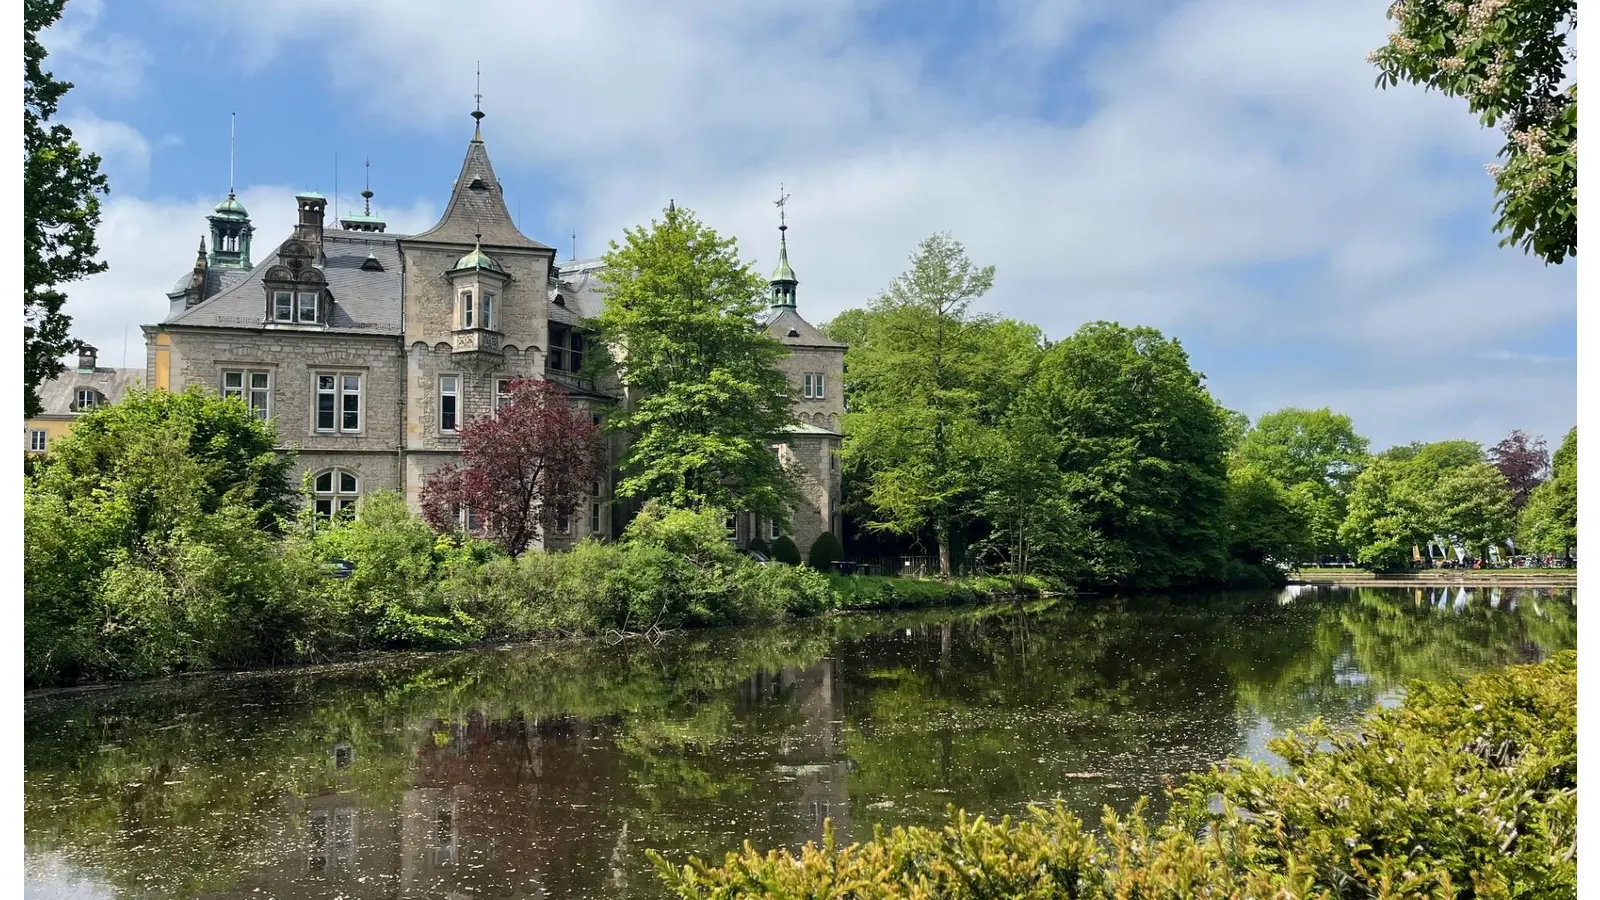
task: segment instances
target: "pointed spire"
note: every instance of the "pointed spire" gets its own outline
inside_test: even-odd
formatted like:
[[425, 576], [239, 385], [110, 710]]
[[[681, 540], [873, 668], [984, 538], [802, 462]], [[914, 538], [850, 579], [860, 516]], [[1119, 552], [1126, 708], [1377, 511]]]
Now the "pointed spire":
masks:
[[365, 173], [364, 190], [360, 193], [364, 201], [364, 208], [363, 215], [370, 217], [371, 213], [370, 203], [373, 193], [370, 188], [370, 157], [365, 158]]
[[787, 255], [786, 234], [786, 206], [790, 197], [784, 190], [780, 182], [780, 198], [775, 202], [780, 214], [780, 258], [769, 284], [772, 290], [772, 306], [793, 308], [795, 304], [795, 295], [798, 282]]
[[236, 138], [235, 125], [236, 113], [230, 113], [230, 146], [228, 198], [232, 200], [235, 196], [235, 166]]
[[410, 240], [464, 245], [476, 232], [493, 248], [509, 247], [548, 250], [553, 248], [528, 238], [519, 231], [506, 205], [503, 188], [496, 176], [480, 132], [476, 128], [441, 219], [431, 229], [413, 236]]

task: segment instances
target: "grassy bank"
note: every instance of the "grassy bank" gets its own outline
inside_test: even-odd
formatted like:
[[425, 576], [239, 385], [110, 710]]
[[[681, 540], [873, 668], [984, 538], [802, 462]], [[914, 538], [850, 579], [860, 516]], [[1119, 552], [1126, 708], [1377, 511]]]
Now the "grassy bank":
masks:
[[1398, 709], [1374, 711], [1355, 733], [1332, 735], [1319, 727], [1272, 742], [1287, 771], [1245, 762], [1232, 762], [1173, 790], [1173, 811], [1164, 823], [1147, 822], [1139, 807], [1124, 818], [1107, 812], [1100, 835], [1059, 807], [1036, 810], [1028, 821], [989, 821], [954, 812], [945, 829], [897, 828], [860, 844], [839, 848], [831, 836], [792, 855], [746, 849], [713, 866], [694, 859], [681, 867], [654, 855], [664, 880], [682, 900], [753, 898], [884, 900], [931, 898], [1315, 897], [1576, 897], [1576, 660], [1569, 651], [1539, 665], [1514, 667], [1460, 684], [1416, 685]]

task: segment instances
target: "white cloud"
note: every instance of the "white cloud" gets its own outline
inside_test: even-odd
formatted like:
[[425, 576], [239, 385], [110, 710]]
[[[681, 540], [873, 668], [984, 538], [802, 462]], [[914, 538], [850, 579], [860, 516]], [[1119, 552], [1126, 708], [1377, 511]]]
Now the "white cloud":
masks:
[[[153, 200], [124, 195], [111, 197], [104, 207], [98, 238], [108, 271], [66, 287], [73, 336], [99, 348], [102, 365], [142, 367], [144, 355], [141, 325], [160, 323], [169, 312], [166, 294], [193, 265], [201, 236], [209, 233], [206, 218], [220, 197]], [[294, 188], [279, 186], [249, 186], [238, 191], [238, 198], [250, 212], [255, 231], [252, 254], [257, 263], [269, 255], [292, 231], [295, 215]], [[418, 201], [408, 208], [374, 207], [374, 213], [388, 221], [391, 232], [415, 233], [433, 225], [439, 212], [429, 201]]]
[[135, 194], [142, 190], [148, 178], [152, 151], [151, 143], [137, 129], [125, 122], [102, 119], [87, 109], [81, 109], [64, 120], [76, 140], [86, 149], [102, 157], [101, 171], [106, 174], [115, 192]]
[[[586, 256], [676, 198], [740, 241], [745, 254], [769, 269], [776, 249], [771, 201], [781, 180], [793, 194], [790, 241], [805, 313], [818, 322], [873, 295], [905, 266], [907, 253], [932, 230], [947, 229], [1000, 273], [987, 308], [1040, 323], [1057, 337], [1096, 317], [1150, 325], [1236, 354], [1307, 346], [1345, 362], [1307, 390], [1336, 391], [1377, 432], [1425, 424], [1355, 376], [1377, 370], [1399, 391], [1429, 391], [1442, 367], [1572, 316], [1572, 267], [1548, 268], [1496, 243], [1488, 231], [1492, 184], [1475, 162], [1491, 159], [1500, 137], [1480, 128], [1459, 102], [1409, 86], [1379, 92], [1365, 53], [1385, 40], [1385, 0], [1324, 4], [1255, 0], [1194, 0], [1134, 14], [1099, 0], [998, 0], [993, 31], [931, 53], [911, 39], [863, 37], [885, 10], [873, 1], [657, 4], [641, 0], [529, 6], [508, 0], [475, 5], [467, 28], [458, 9], [431, 3], [327, 4], [310, 0], [263, 0], [258, 15], [225, 19], [219, 42], [264, 67], [306, 33], [362, 35], [326, 45], [333, 87], [395, 130], [466, 135], [475, 61], [484, 62], [485, 135], [513, 198], [520, 171], [551, 172], [577, 196], [527, 219], [524, 231], [565, 249], [573, 226]], [[1232, 357], [1197, 358], [1232, 407], [1256, 395], [1228, 374]], [[1034, 118], [1035, 105], [1053, 89], [1071, 96], [1064, 122]], [[1115, 44], [1090, 44], [1088, 27], [1110, 22]], [[1284, 266], [1291, 274], [1262, 279], [1261, 266]]]
[[74, 88], [67, 98], [101, 95], [110, 98], [125, 98], [137, 94], [144, 86], [145, 72], [151, 58], [141, 43], [125, 34], [109, 34], [98, 30], [99, 21], [105, 10], [105, 0], [76, 0], [66, 5], [57, 23], [40, 33], [40, 40], [48, 54], [45, 65], [57, 78], [73, 82]]

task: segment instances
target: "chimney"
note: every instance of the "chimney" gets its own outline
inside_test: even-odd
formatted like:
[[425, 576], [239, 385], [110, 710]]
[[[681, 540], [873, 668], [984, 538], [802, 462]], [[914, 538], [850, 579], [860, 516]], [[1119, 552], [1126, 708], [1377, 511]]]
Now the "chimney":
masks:
[[97, 349], [86, 343], [80, 343], [78, 349], [78, 372], [91, 373], [97, 368]]
[[294, 237], [312, 247], [314, 259], [320, 256], [323, 236], [326, 199], [318, 193], [307, 191], [296, 196], [297, 206], [297, 216]]

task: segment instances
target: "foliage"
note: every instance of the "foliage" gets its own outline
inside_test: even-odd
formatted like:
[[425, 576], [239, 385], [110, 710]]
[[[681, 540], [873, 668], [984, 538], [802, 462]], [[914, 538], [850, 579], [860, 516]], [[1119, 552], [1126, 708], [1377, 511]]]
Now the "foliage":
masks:
[[694, 858], [679, 868], [652, 852], [659, 874], [677, 897], [948, 898], [1188, 896], [1249, 897], [1452, 896], [1469, 887], [1475, 896], [1572, 896], [1576, 889], [1576, 665], [1567, 652], [1546, 663], [1482, 676], [1462, 685], [1418, 685], [1399, 709], [1375, 711], [1354, 734], [1332, 735], [1319, 726], [1272, 743], [1289, 771], [1238, 761], [1175, 790], [1176, 808], [1162, 825], [1147, 823], [1142, 801], [1126, 817], [1105, 810], [1102, 837], [1092, 833], [1058, 801], [1052, 808], [1034, 808], [1028, 820], [992, 822], [953, 811], [945, 828], [878, 828], [870, 841], [839, 848], [827, 827], [821, 846], [809, 842], [795, 855], [744, 848], [714, 867]]
[[1408, 566], [1413, 549], [1437, 536], [1468, 545], [1480, 555], [1486, 554], [1487, 545], [1505, 540], [1512, 532], [1511, 492], [1505, 478], [1494, 467], [1482, 461], [1481, 448], [1471, 441], [1446, 441], [1394, 449], [1374, 459], [1370, 466], [1357, 478], [1349, 500], [1347, 517], [1340, 527], [1340, 539], [1360, 563], [1376, 570], [1395, 570]]
[[941, 576], [949, 577], [952, 537], [971, 491], [971, 474], [980, 453], [981, 384], [988, 375], [980, 335], [991, 319], [969, 313], [970, 302], [986, 293], [993, 283], [994, 268], [974, 266], [960, 243], [943, 233], [925, 238], [912, 255], [909, 267], [869, 304], [866, 314], [845, 319], [857, 332], [846, 355], [848, 410], [842, 424], [845, 437], [842, 453], [846, 465], [864, 473], [862, 486], [871, 515], [867, 528], [912, 537], [929, 528], [938, 547]]
[[68, 332], [71, 320], [63, 310], [66, 297], [58, 287], [105, 270], [105, 264], [94, 259], [100, 251], [95, 240], [101, 212], [98, 195], [110, 191], [96, 154], [85, 152], [64, 123], [50, 123], [64, 94], [74, 85], [54, 78], [43, 66], [47, 54], [37, 35], [60, 19], [66, 0], [26, 0], [24, 7], [24, 257], [24, 415], [31, 418], [40, 412], [37, 387], [63, 371], [59, 359], [75, 346]]
[[811, 568], [819, 571], [827, 571], [843, 558], [843, 549], [837, 537], [830, 531], [823, 531], [814, 541], [809, 550], [807, 557], [807, 565]]
[[1520, 511], [1525, 505], [1531, 492], [1550, 475], [1550, 457], [1545, 440], [1541, 437], [1534, 439], [1521, 430], [1514, 430], [1487, 452], [1488, 459], [1506, 479], [1512, 492], [1511, 500], [1513, 508]]
[[768, 446], [792, 423], [791, 387], [777, 364], [785, 351], [756, 318], [764, 307], [765, 281], [738, 258], [736, 242], [701, 224], [690, 211], [672, 205], [661, 221], [626, 231], [623, 244], [612, 243], [605, 259], [609, 283], [606, 308], [596, 321], [601, 342], [613, 348], [618, 376], [640, 397], [631, 408], [617, 411], [608, 425], [631, 436], [616, 494], [620, 497], [659, 498], [679, 506], [713, 506], [781, 519], [796, 498], [793, 482]]
[[1518, 520], [1519, 542], [1535, 552], [1568, 555], [1577, 545], [1577, 430], [1575, 426], [1568, 433], [1553, 457], [1551, 478], [1533, 490]]
[[423, 515], [440, 532], [455, 533], [463, 529], [462, 510], [469, 511], [480, 524], [475, 536], [488, 536], [512, 556], [522, 553], [535, 538], [553, 533], [559, 520], [570, 519], [584, 498], [593, 495], [593, 486], [605, 473], [606, 459], [598, 428], [588, 410], [573, 404], [565, 390], [552, 382], [519, 378], [511, 381], [509, 401], [495, 413], [467, 422], [460, 427], [461, 464], [447, 463], [430, 475], [421, 492]]
[[1560, 263], [1576, 252], [1577, 86], [1567, 67], [1576, 61], [1575, 0], [1451, 0], [1447, 2], [1400, 1], [1392, 4], [1387, 15], [1396, 25], [1387, 43], [1367, 57], [1380, 70], [1377, 85], [1388, 88], [1404, 80], [1464, 100], [1485, 127], [1499, 126], [1507, 138], [1498, 154], [1505, 164], [1487, 167], [1496, 182], [1497, 231], [1506, 233], [1501, 245], [1517, 244], [1549, 263]]
[[848, 575], [832, 575], [829, 580], [839, 597], [838, 606], [844, 610], [908, 609], [935, 606], [955, 606], [975, 603], [988, 594], [981, 594], [966, 582], [882, 576]]
[[1061, 464], [1068, 477], [1069, 499], [1084, 514], [1093, 536], [1085, 545], [1091, 571], [1097, 581], [1137, 587], [1160, 587], [1200, 582], [1220, 570], [1221, 556], [1216, 528], [1225, 503], [1225, 414], [1211, 398], [1180, 344], [1154, 330], [1099, 322], [1083, 326], [1075, 335], [1050, 347], [1039, 367], [1046, 417], [1062, 445]]
[[1223, 516], [1223, 533], [1229, 555], [1236, 560], [1274, 574], [1298, 565], [1308, 554], [1312, 546], [1308, 517], [1296, 506], [1296, 496], [1260, 467], [1247, 463], [1237, 463], [1231, 467]]
[[279, 601], [287, 586], [271, 531], [289, 504], [286, 475], [289, 460], [273, 452], [272, 426], [255, 419], [241, 403], [196, 391], [183, 394], [133, 391], [123, 403], [85, 413], [24, 482], [24, 585], [25, 677], [30, 683], [84, 677], [137, 677], [187, 668], [284, 659], [299, 622], [297, 609]]
[[991, 529], [984, 545], [1000, 555], [1005, 569], [1019, 585], [1037, 572], [1062, 580], [1072, 580], [1086, 573], [1080, 548], [1088, 543], [1084, 521], [1070, 498], [1070, 478], [1058, 467], [1063, 444], [1050, 425], [1043, 396], [1035, 388], [1015, 402], [999, 426], [986, 431], [987, 450], [980, 465], [978, 509]]
[[1306, 482], [1324, 485], [1337, 495], [1345, 495], [1367, 460], [1368, 441], [1357, 433], [1349, 417], [1324, 408], [1315, 410], [1285, 408], [1262, 416], [1244, 434], [1237, 451], [1240, 461], [1254, 466], [1286, 488]]
[[757, 552], [770, 556], [770, 548], [766, 541], [762, 539], [758, 534], [751, 538], [747, 544], [747, 550]]
[[771, 543], [771, 558], [778, 562], [797, 567], [802, 561], [798, 547], [789, 535], [783, 534]]

